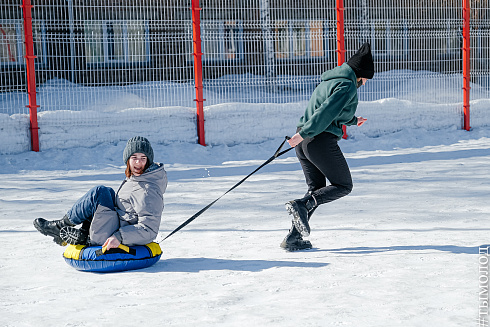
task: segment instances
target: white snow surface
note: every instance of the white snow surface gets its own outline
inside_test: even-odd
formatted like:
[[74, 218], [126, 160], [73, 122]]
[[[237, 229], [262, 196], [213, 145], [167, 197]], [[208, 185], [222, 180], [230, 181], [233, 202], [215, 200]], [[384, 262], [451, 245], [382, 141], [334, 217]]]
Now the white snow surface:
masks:
[[[83, 147], [72, 142], [67, 133], [45, 126], [44, 132], [58, 133], [37, 153], [28, 151], [0, 155], [0, 245], [0, 326], [370, 326], [476, 326], [479, 306], [479, 246], [489, 243], [490, 187], [490, 135], [488, 114], [489, 99], [481, 99], [473, 104], [479, 116], [478, 122], [470, 132], [460, 130], [459, 111], [453, 106], [414, 103], [404, 100], [384, 99], [360, 104], [358, 113], [368, 119], [364, 126], [349, 128], [350, 139], [339, 142], [351, 169], [355, 188], [350, 195], [320, 207], [312, 217], [311, 250], [289, 253], [278, 247], [292, 223], [283, 203], [302, 196], [306, 191], [303, 173], [293, 151], [275, 160], [213, 206], [195, 221], [162, 243], [163, 258], [152, 267], [140, 270], [106, 274], [79, 272], [64, 262], [62, 255], [64, 249], [36, 231], [31, 222], [37, 217], [60, 219], [76, 200], [92, 187], [100, 184], [117, 188], [124, 177], [122, 158], [125, 141], [108, 143], [89, 138]], [[163, 137], [126, 125], [125, 138], [136, 134], [146, 136], [152, 141], [156, 160], [165, 164], [169, 180], [160, 232], [164, 236], [231, 187], [272, 155], [285, 136], [293, 134], [305, 103], [293, 105], [240, 104], [240, 113], [232, 103], [207, 108], [207, 147], [197, 145], [190, 131], [195, 128], [191, 113], [176, 109], [168, 110]], [[25, 127], [22, 116], [0, 116], [0, 120], [10, 120], [10, 129], [19, 131]], [[2, 136], [3, 146], [12, 146], [25, 140]], [[46, 112], [40, 117], [41, 122], [50, 115], [84, 115], [72, 112]], [[98, 127], [97, 134], [111, 133], [109, 127]], [[146, 109], [158, 116], [157, 109]]]

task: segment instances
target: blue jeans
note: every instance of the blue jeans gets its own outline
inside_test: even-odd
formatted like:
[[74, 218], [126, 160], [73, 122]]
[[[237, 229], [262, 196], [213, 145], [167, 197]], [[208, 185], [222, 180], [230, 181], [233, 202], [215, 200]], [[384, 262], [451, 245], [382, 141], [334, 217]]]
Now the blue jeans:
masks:
[[107, 208], [115, 211], [115, 191], [111, 188], [104, 186], [100, 185], [95, 187], [90, 190], [77, 201], [68, 212], [67, 215], [72, 223], [77, 225], [82, 223], [86, 221], [92, 221], [94, 215], [99, 205], [103, 206]]

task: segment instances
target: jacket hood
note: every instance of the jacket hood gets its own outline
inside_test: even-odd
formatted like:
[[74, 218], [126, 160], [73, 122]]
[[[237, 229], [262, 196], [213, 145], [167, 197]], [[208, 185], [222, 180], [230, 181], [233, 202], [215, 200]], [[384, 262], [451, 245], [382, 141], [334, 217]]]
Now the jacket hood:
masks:
[[156, 163], [154, 162], [142, 175], [138, 176], [132, 176], [128, 179], [137, 182], [150, 183], [158, 185], [164, 194], [167, 184], [166, 172], [162, 163]]
[[346, 63], [343, 64], [325, 72], [321, 75], [321, 80], [323, 81], [327, 81], [333, 79], [343, 78], [351, 80], [356, 84], [357, 84], [357, 78], [355, 73], [353, 69]]

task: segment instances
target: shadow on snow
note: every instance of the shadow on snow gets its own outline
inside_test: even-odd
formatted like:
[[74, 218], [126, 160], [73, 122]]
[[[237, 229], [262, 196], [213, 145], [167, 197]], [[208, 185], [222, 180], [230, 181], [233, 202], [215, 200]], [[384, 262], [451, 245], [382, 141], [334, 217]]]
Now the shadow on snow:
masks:
[[283, 267], [308, 268], [321, 268], [327, 266], [329, 263], [309, 262], [281, 261], [259, 260], [238, 260], [226, 259], [204, 258], [180, 258], [164, 259], [154, 266], [147, 269], [146, 272], [184, 272], [197, 273], [201, 271], [208, 271], [225, 270], [238, 271], [259, 272], [267, 269]]
[[397, 246], [375, 247], [352, 247], [348, 248], [328, 249], [313, 249], [310, 251], [319, 252], [330, 252], [338, 254], [371, 254], [387, 252], [402, 251], [423, 251], [432, 250], [444, 252], [449, 252], [455, 254], [479, 254], [479, 247], [471, 246], [473, 247], [467, 247], [451, 245], [409, 245], [407, 246]]

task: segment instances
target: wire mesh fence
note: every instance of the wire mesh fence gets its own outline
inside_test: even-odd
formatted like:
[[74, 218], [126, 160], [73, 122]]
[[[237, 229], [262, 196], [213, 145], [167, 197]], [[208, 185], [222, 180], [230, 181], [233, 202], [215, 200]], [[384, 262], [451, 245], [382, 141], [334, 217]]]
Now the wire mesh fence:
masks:
[[[149, 108], [167, 106], [192, 106], [192, 62], [183, 59], [192, 41], [192, 23], [182, 12], [190, 11], [188, 1], [138, 1], [32, 0], [33, 31], [39, 111], [62, 110], [118, 110], [126, 108]], [[0, 107], [0, 113], [26, 113], [26, 95], [17, 93], [6, 95], [5, 92], [26, 91], [25, 76], [21, 0], [8, 4], [1, 4], [0, 24], [3, 35], [0, 45], [2, 57], [0, 64], [2, 100]]]
[[[462, 70], [462, 9], [460, 0], [450, 0], [438, 1], [408, 0], [395, 4], [391, 1], [383, 0], [346, 0], [346, 24], [345, 28], [346, 48], [354, 51], [359, 40], [371, 42], [377, 72], [374, 83], [369, 83], [366, 88], [360, 90], [360, 100], [376, 100], [382, 98], [397, 98], [420, 102], [434, 102], [438, 103], [453, 102], [461, 102]], [[428, 90], [439, 90], [434, 96], [428, 97]]]
[[[24, 62], [23, 39], [22, 10], [18, 3], [4, 3], [0, 5], [0, 98], [0, 113], [12, 114], [18, 112], [29, 112], [25, 107], [28, 103], [27, 90], [25, 80], [26, 76]], [[38, 27], [33, 31], [39, 32]]]
[[[92, 112], [82, 117], [86, 120], [100, 119], [99, 113], [121, 111], [127, 109], [175, 107], [195, 108], [193, 33], [191, 0], [32, 0], [34, 50], [39, 112], [65, 111], [71, 118], [73, 112]], [[288, 103], [307, 100], [320, 80], [321, 73], [337, 65], [337, 20], [335, 2], [323, 2], [308, 0], [200, 0], [203, 77], [205, 106], [223, 103]], [[394, 98], [427, 103], [462, 103], [462, 0], [406, 0], [396, 3], [386, 0], [344, 0], [345, 12], [344, 17], [346, 60], [366, 41], [371, 42], [377, 73], [373, 80], [359, 91], [360, 101], [371, 101], [386, 98]], [[0, 114], [27, 114], [25, 55], [21, 0], [5, 0], [0, 5]], [[490, 22], [488, 0], [471, 0], [472, 81], [472, 99], [488, 97], [490, 91]], [[138, 117], [138, 111], [134, 111], [132, 117]]]
[[[192, 106], [191, 64], [181, 59], [189, 47], [185, 44], [192, 42], [191, 23], [182, 17], [180, 12], [189, 11], [187, 1], [142, 1], [138, 0], [116, 1], [100, 1], [64, 0], [62, 1], [42, 1], [34, 7], [33, 17], [45, 23], [46, 32], [45, 39], [49, 54], [49, 61], [38, 69], [40, 101], [40, 110], [55, 110], [59, 109], [78, 110], [120, 110], [126, 108], [150, 108], [168, 106]], [[67, 92], [62, 98], [55, 92], [59, 89], [63, 89]]]
[[[473, 0], [470, 4], [472, 9], [470, 18], [472, 22], [470, 34], [472, 42], [472, 65], [471, 69], [472, 73], [472, 82], [485, 90], [490, 91], [490, 8], [490, 2], [487, 0]], [[485, 97], [486, 98], [490, 97], [488, 93], [477, 93], [471, 98], [476, 99]]]
[[261, 102], [284, 103], [305, 100], [310, 96], [313, 89], [319, 82], [319, 75], [329, 68], [334, 67], [335, 60], [335, 7], [330, 7], [325, 3], [309, 1], [272, 0], [236, 1], [231, 2], [203, 0], [202, 25], [204, 86], [206, 90], [206, 105], [225, 102], [245, 102], [252, 103]]

